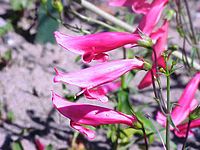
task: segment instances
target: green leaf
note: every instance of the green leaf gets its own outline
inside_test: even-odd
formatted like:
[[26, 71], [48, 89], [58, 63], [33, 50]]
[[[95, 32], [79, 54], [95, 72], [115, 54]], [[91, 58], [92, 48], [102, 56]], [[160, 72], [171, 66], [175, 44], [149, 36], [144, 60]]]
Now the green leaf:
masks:
[[62, 12], [64, 8], [63, 9], [63, 5], [61, 0], [54, 0], [52, 1], [52, 5], [56, 10], [57, 11], [59, 12], [57, 13], [61, 13]]
[[10, 0], [11, 6], [13, 10], [18, 11], [23, 9], [22, 2], [19, 0]]
[[169, 21], [172, 19], [175, 13], [175, 11], [171, 9], [168, 9], [166, 13], [166, 17], [165, 18]]
[[10, 2], [11, 6], [14, 11], [21, 11], [26, 8], [29, 8], [33, 2], [33, 0], [10, 0]]
[[118, 103], [118, 110], [127, 114], [132, 114], [131, 109], [132, 111], [132, 108], [129, 101], [129, 93], [126, 91], [122, 90], [117, 93]]
[[[36, 42], [39, 43], [45, 43], [49, 42], [51, 43], [55, 43], [54, 35], [53, 33], [58, 27], [59, 23], [55, 20], [49, 16], [47, 14], [46, 10], [42, 4], [39, 9], [39, 15], [38, 19], [39, 23], [36, 36], [35, 39]], [[55, 18], [59, 18], [58, 13], [53, 8], [51, 4], [51, 2], [52, 1], [48, 0], [47, 4], [47, 8], [53, 17], [54, 16]]]
[[23, 148], [20, 142], [13, 142], [11, 145], [11, 149], [14, 150], [23, 150]]
[[0, 37], [5, 35], [5, 34], [13, 29], [13, 27], [11, 23], [9, 22], [8, 21], [5, 25], [0, 27]]
[[135, 15], [132, 13], [126, 13], [125, 18], [126, 22], [131, 25], [133, 24], [135, 19]]
[[81, 59], [81, 55], [80, 55], [75, 58], [75, 62], [79, 62]]
[[190, 121], [195, 120], [200, 118], [200, 106], [197, 106], [190, 114], [189, 119], [192, 120]]
[[174, 123], [172, 119], [171, 114], [169, 117], [169, 122], [171, 126], [177, 130], [178, 130], [178, 129]]
[[50, 144], [46, 146], [45, 150], [54, 150], [52, 144]]
[[10, 110], [7, 114], [7, 119], [9, 122], [13, 122], [15, 117], [14, 118], [14, 113], [11, 111]]
[[13, 51], [9, 50], [5, 52], [2, 57], [5, 61], [10, 61], [12, 58], [12, 52]]

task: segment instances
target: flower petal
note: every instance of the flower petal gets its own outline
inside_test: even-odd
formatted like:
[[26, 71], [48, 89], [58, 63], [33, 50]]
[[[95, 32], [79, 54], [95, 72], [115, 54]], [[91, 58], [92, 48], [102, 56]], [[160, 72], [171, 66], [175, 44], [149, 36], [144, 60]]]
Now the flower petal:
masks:
[[132, 10], [136, 13], [141, 14], [145, 14], [149, 11], [150, 7], [150, 4], [145, 0], [112, 0], [108, 3], [112, 6], [128, 6], [132, 7]]
[[[173, 110], [171, 114], [172, 118], [173, 121], [176, 126], [178, 125], [187, 118], [190, 112], [198, 105], [198, 102], [195, 98], [194, 100], [195, 93], [198, 88], [198, 87], [200, 80], [200, 73], [197, 73], [190, 81], [187, 85], [178, 101], [178, 106], [176, 106]], [[165, 126], [166, 122], [165, 116], [163, 114], [163, 116], [159, 113], [158, 112], [157, 119], [157, 120], [161, 120], [159, 122], [163, 125]], [[162, 120], [164, 121], [162, 123], [161, 119]]]
[[95, 55], [97, 59], [98, 57], [98, 55], [111, 50], [121, 47], [127, 44], [136, 44], [139, 39], [141, 39], [141, 38], [138, 34], [134, 34], [126, 32], [105, 32], [92, 34], [88, 35], [80, 36], [75, 36], [65, 35], [57, 31], [53, 33], [55, 34], [54, 35], [56, 40], [59, 45], [66, 49], [75, 53], [83, 55], [83, 60], [86, 62], [90, 62], [94, 57]]
[[80, 125], [72, 121], [70, 121], [70, 126], [81, 133], [85, 135], [90, 139], [94, 139], [95, 137], [95, 131], [91, 130]]
[[[140, 82], [138, 86], [138, 89], [143, 89], [151, 85], [152, 83], [152, 79], [151, 70], [146, 73], [146, 74]], [[153, 69], [154, 71], [154, 75], [155, 73], [155, 69]]]
[[58, 95], [53, 92], [52, 95], [52, 100], [55, 108], [63, 115], [71, 120], [77, 124], [84, 125], [96, 126], [110, 124], [124, 124], [130, 126], [132, 126], [136, 119], [134, 116], [127, 115], [117, 111], [110, 109], [98, 106], [86, 104], [76, 103], [67, 101]]
[[[143, 17], [140, 23], [139, 24], [138, 28], [144, 33], [149, 36], [152, 32], [154, 28], [157, 24], [161, 16], [161, 14], [165, 6], [168, 2], [168, 0], [154, 0], [151, 5], [151, 7], [146, 15], [144, 16]], [[135, 33], [139, 32], [136, 29]]]
[[97, 100], [98, 100], [104, 103], [108, 102], [108, 97], [107, 97], [105, 92], [102, 88], [98, 88], [96, 89], [90, 89], [85, 91], [84, 94], [85, 97], [92, 100], [92, 99]]
[[58, 72], [56, 69], [56, 75], [54, 78], [54, 82], [63, 82], [69, 84], [75, 85], [79, 87], [84, 88], [90, 89], [112, 81], [118, 78], [122, 75], [131, 70], [136, 69], [142, 69], [143, 67], [144, 62], [140, 60], [136, 59], [127, 59], [123, 60], [119, 60], [108, 62], [107, 62], [78, 71], [70, 73], [66, 73]]
[[85, 91], [84, 94], [86, 98], [90, 99], [94, 99], [99, 100], [104, 103], [108, 101], [108, 97], [105, 95], [109, 93], [107, 92], [111, 92], [117, 89], [121, 86], [121, 82], [117, 81], [118, 82], [111, 82], [98, 87], [94, 89], [90, 89]]
[[94, 60], [99, 60], [97, 61], [103, 62], [107, 61], [109, 59], [109, 55], [105, 53], [101, 53], [96, 55], [95, 56]]
[[[186, 124], [183, 124], [176, 127], [180, 130], [176, 131], [175, 130], [175, 134], [179, 137], [185, 137], [186, 135], [188, 124], [189, 123], [184, 123]], [[190, 128], [189, 135], [192, 135], [194, 133], [190, 130], [193, 128], [195, 128], [200, 127], [200, 119], [196, 119], [198, 120], [193, 120], [190, 125]]]
[[[158, 28], [157, 35], [158, 35], [160, 36], [156, 42], [156, 43], [153, 47], [156, 53], [156, 57], [157, 59], [161, 56], [162, 52], [166, 49], [168, 34], [169, 25], [169, 21], [165, 20], [165, 21], [161, 28], [159, 30]], [[152, 53], [152, 60], [155, 61], [155, 56], [153, 52]], [[154, 37], [155, 39], [155, 34]], [[161, 33], [162, 31], [162, 35]]]

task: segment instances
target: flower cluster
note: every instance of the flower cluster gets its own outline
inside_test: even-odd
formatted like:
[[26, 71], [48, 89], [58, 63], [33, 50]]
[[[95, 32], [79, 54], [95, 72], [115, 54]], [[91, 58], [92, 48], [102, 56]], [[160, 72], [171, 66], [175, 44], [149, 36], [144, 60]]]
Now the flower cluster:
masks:
[[[80, 55], [82, 55], [82, 59], [84, 63], [88, 63], [94, 60], [101, 61], [102, 63], [85, 69], [68, 73], [59, 72], [55, 67], [56, 75], [54, 78], [54, 82], [60, 82], [77, 86], [83, 89], [77, 95], [83, 94], [88, 99], [98, 100], [104, 103], [108, 101], [107, 93], [119, 88], [121, 83], [116, 80], [126, 73], [134, 69], [141, 70], [146, 68], [146, 61], [137, 58], [120, 60], [108, 61], [109, 57], [107, 52], [123, 46], [131, 47], [136, 46], [143, 46], [152, 47], [152, 45], [147, 45], [144, 43], [152, 43], [147, 40], [155, 41], [153, 46], [156, 52], [155, 58], [152, 54], [152, 60], [158, 59], [159, 65], [163, 65], [163, 62], [161, 58], [161, 54], [165, 47], [167, 39], [168, 21], [164, 20], [162, 26], [155, 31], [155, 29], [161, 16], [163, 10], [168, 1], [169, 0], [154, 0], [151, 4], [146, 2], [145, 0], [141, 1], [135, 0], [126, 1], [111, 1], [109, 5], [122, 6], [131, 6], [134, 12], [144, 14], [137, 28], [133, 33], [121, 32], [105, 32], [81, 36], [76, 36], [66, 35], [57, 31], [54, 33], [57, 43], [65, 49]], [[125, 124], [129, 126], [133, 126], [133, 123], [137, 120], [134, 116], [130, 116], [117, 111], [102, 107], [92, 105], [69, 102], [65, 100], [53, 92], [52, 97], [53, 103], [56, 109], [63, 115], [71, 120], [70, 123], [71, 127], [86, 135], [89, 138], [94, 138], [94, 131], [84, 127], [83, 125], [97, 126], [107, 124]], [[149, 82], [148, 72], [146, 76], [138, 87], [140, 88], [146, 87]], [[155, 66], [151, 69], [155, 70]]]
[[[145, 47], [151, 50], [152, 54], [151, 58], [153, 63], [151, 68], [148, 71], [138, 86], [139, 90], [151, 85], [152, 81], [152, 72], [154, 77], [158, 76], [156, 68], [157, 67], [167, 68], [162, 53], [166, 50], [169, 24], [169, 19], [160, 19], [163, 11], [169, 0], [154, 0], [150, 3], [146, 0], [112, 0], [108, 3], [113, 6], [122, 6], [131, 7], [134, 12], [142, 15], [141, 21], [139, 22], [138, 26], [133, 33], [121, 32], [104, 32], [87, 35], [79, 36], [66, 35], [57, 31], [54, 33], [57, 43], [65, 49], [71, 52], [81, 55], [83, 63], [89, 63], [96, 60], [102, 62], [94, 66], [84, 69], [68, 73], [59, 72], [55, 67], [56, 74], [54, 78], [54, 82], [60, 82], [73, 85], [81, 88], [81, 91], [76, 95], [84, 94], [85, 98], [93, 100], [98, 100], [104, 103], [109, 100], [106, 95], [110, 92], [118, 89], [121, 84], [119, 78], [126, 73], [134, 69], [141, 70], [146, 69], [147, 63], [142, 59], [137, 58], [109, 61], [109, 57], [108, 52], [124, 46], [131, 48], [137, 46]], [[60, 97], [60, 96], [53, 92], [52, 97], [53, 103], [55, 107], [61, 114], [70, 119], [70, 126], [75, 129], [84, 134], [89, 138], [94, 138], [95, 135], [93, 130], [85, 127], [85, 125], [94, 127], [107, 124], [124, 124], [133, 127], [133, 125], [138, 119], [133, 115], [128, 115], [118, 111], [94, 105], [70, 102]], [[176, 135], [179, 136], [185, 135], [187, 125], [181, 123], [197, 105], [197, 101], [194, 99], [194, 95], [200, 80], [200, 73], [198, 73], [188, 84], [181, 97], [178, 102], [179, 106], [175, 107], [172, 112], [172, 119], [174, 123], [179, 129], [179, 131], [175, 131]], [[165, 126], [166, 122], [166, 118], [162, 113], [158, 112], [157, 116], [157, 120], [161, 125]], [[196, 120], [191, 123], [191, 127], [199, 126], [200, 120]], [[162, 22], [160, 27], [158, 22]]]
[[[172, 120], [175, 126], [177, 126], [178, 130], [177, 128], [176, 130], [172, 127], [171, 126], [171, 130], [175, 130], [175, 135], [176, 134], [179, 137], [184, 137], [186, 136], [187, 126], [188, 123], [182, 124], [183, 121], [188, 118], [190, 113], [198, 106], [198, 101], [194, 98], [200, 82], [200, 72], [193, 77], [187, 85], [178, 101], [178, 105], [173, 109], [171, 114]], [[158, 112], [157, 115], [157, 120], [161, 125], [165, 126], [166, 124], [166, 117], [160, 112]], [[191, 128], [194, 128], [200, 126], [200, 119], [198, 119], [191, 122]], [[192, 131], [191, 132], [192, 134]]]

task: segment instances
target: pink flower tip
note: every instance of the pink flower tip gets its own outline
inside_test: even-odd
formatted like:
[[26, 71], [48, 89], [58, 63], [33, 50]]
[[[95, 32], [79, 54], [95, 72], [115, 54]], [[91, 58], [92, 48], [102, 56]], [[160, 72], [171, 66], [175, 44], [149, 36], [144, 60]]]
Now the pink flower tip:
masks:
[[55, 82], [53, 83], [59, 82], [62, 76], [62, 73], [59, 71], [58, 70], [55, 66], [54, 69], [56, 73], [56, 75], [53, 80]]

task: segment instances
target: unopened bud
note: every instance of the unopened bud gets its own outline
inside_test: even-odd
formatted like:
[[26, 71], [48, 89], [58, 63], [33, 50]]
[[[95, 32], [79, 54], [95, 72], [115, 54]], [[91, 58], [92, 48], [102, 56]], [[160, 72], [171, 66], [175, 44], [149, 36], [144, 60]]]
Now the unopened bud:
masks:
[[174, 45], [176, 44], [169, 46], [169, 49], [173, 51], [178, 50], [179, 46], [178, 48], [178, 45]]
[[165, 69], [163, 68], [159, 68], [159, 71], [162, 73], [166, 73]]
[[152, 40], [149, 36], [145, 35], [145, 33], [143, 33], [138, 27], [138, 32], [142, 39], [140, 40], [138, 40], [138, 45], [146, 48], [151, 48], [153, 45], [154, 44]]
[[168, 11], [167, 9], [166, 18], [169, 22], [173, 17], [175, 13], [175, 11], [171, 9], [169, 9]]
[[153, 42], [151, 38], [147, 36], [143, 36], [142, 38], [143, 39], [138, 41], [138, 45], [146, 48], [151, 48], [153, 46]]
[[55, 9], [60, 13], [63, 11], [63, 6], [61, 0], [53, 0], [52, 4]]

